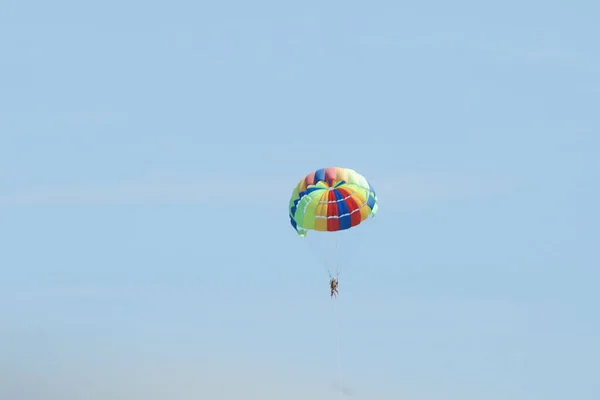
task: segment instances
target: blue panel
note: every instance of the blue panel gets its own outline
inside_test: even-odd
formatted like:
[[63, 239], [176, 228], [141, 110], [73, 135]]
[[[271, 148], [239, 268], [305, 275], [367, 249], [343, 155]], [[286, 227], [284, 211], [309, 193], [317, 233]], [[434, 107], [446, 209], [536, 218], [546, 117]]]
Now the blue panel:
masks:
[[299, 198], [295, 200], [294, 201], [292, 208], [291, 207], [290, 212], [292, 216], [295, 215], [297, 208], [298, 203], [300, 202], [301, 198]]
[[372, 191], [373, 195], [376, 195], [376, 193], [374, 189], [369, 182], [369, 189], [371, 193]]
[[340, 201], [345, 197], [337, 190], [333, 190], [336, 197], [338, 209], [338, 216], [342, 216], [339, 218], [340, 230], [350, 229], [351, 225], [351, 219], [350, 215], [343, 216], [342, 215], [350, 213], [348, 207], [345, 201]]
[[325, 181], [325, 172], [326, 172], [324, 168], [315, 171], [315, 184], [320, 181]]
[[375, 202], [375, 197], [373, 195], [369, 195], [369, 197], [367, 201], [367, 204], [371, 210], [372, 210], [374, 206], [376, 201]]

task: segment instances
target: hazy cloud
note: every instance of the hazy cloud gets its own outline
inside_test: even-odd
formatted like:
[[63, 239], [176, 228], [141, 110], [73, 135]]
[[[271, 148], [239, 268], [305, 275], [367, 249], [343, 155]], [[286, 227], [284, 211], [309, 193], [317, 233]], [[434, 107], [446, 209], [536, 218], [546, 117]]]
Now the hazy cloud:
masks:
[[329, 381], [329, 376], [317, 376], [293, 365], [278, 365], [278, 360], [249, 361], [239, 357], [234, 360], [227, 356], [222, 360], [189, 361], [179, 354], [168, 357], [155, 355], [149, 356], [140, 355], [135, 351], [130, 351], [126, 354], [110, 355], [111, 361], [101, 361], [95, 356], [80, 356], [75, 359], [41, 360], [28, 366], [21, 362], [19, 366], [0, 365], [0, 398], [30, 400], [44, 399], [77, 400], [81, 399], [98, 400], [113, 399], [142, 400], [201, 399], [230, 400], [252, 399], [275, 400], [302, 400], [306, 399], [327, 400], [332, 398], [361, 399], [389, 399], [406, 398], [398, 395], [387, 397], [366, 387], [358, 393], [344, 396]]
[[383, 178], [378, 182], [373, 183], [381, 202], [401, 202], [405, 204], [416, 204], [433, 201], [439, 201], [451, 199], [463, 199], [483, 196], [498, 195], [510, 189], [516, 182], [508, 182], [497, 178], [487, 179], [480, 177], [455, 174], [438, 175], [430, 174], [408, 174]]
[[[287, 202], [297, 180], [282, 178], [259, 180], [237, 180], [228, 178], [194, 179], [184, 180], [172, 177], [160, 177], [158, 178], [146, 178], [119, 183], [57, 186], [47, 186], [16, 190], [11, 193], [0, 193], [0, 206], [8, 207], [13, 206], [91, 205], [150, 204], [198, 204], [214, 201], [216, 197], [220, 203], [244, 203], [261, 204], [277, 202]], [[384, 177], [372, 182], [382, 202], [398, 201], [409, 203], [454, 198], [469, 197], [496, 192], [503, 187], [499, 182], [470, 177], [421, 175], [416, 174]]]
[[[109, 184], [99, 184], [46, 187], [39, 187], [31, 189], [24, 189], [10, 193], [0, 194], [0, 206], [33, 206], [56, 205], [97, 205], [154, 203], [177, 204], [193, 204], [213, 201], [217, 197], [221, 203], [236, 203], [243, 202], [247, 203], [260, 202], [259, 196], [269, 190], [276, 194], [281, 193], [286, 187], [283, 183], [221, 180], [204, 180], [200, 179], [187, 181], [173, 180], [143, 180]], [[291, 194], [291, 189], [287, 187], [285, 195]]]

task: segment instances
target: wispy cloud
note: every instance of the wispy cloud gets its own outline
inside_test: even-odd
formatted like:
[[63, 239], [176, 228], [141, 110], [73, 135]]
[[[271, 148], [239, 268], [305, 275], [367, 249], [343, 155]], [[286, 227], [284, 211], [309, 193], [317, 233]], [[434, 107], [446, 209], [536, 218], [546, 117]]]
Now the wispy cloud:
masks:
[[591, 60], [588, 54], [567, 48], [552, 46], [527, 46], [525, 47], [512, 47], [501, 49], [498, 48], [488, 49], [487, 52], [492, 59], [505, 63], [522, 65], [523, 64], [538, 66], [552, 66], [571, 67], [584, 65], [590, 63]]
[[184, 181], [175, 179], [143, 179], [117, 183], [80, 185], [48, 186], [17, 190], [11, 193], [0, 194], [0, 206], [30, 206], [75, 205], [111, 205], [134, 204], [194, 204], [218, 201], [222, 203], [236, 203], [243, 202], [248, 203], [261, 202], [259, 197], [269, 191], [275, 194], [282, 193], [286, 188], [285, 195], [291, 194], [291, 188], [286, 187], [285, 182], [271, 181], [237, 181], [225, 179], [201, 179]]
[[324, 382], [328, 378], [312, 373], [308, 373], [301, 367], [294, 365], [281, 368], [281, 359], [268, 359], [264, 353], [259, 361], [238, 353], [234, 358], [223, 354], [221, 359], [188, 351], [204, 361], [189, 361], [190, 356], [173, 350], [174, 355], [158, 354], [156, 349], [149, 355], [141, 355], [135, 350], [125, 350], [119, 354], [107, 351], [111, 358], [105, 356], [101, 360], [89, 349], [76, 359], [69, 359], [64, 356], [50, 367], [41, 357], [34, 360], [30, 367], [12, 367], [0, 364], [0, 395], [4, 398], [30, 400], [42, 398], [73, 400], [78, 399], [153, 399], [157, 400], [178, 399], [213, 399], [232, 400], [236, 399], [293, 400], [307, 399], [324, 400], [338, 397], [361, 399], [376, 398], [384, 400], [402, 398], [414, 399], [423, 397], [401, 396], [392, 388], [363, 388], [359, 396], [340, 396], [337, 390]]
[[426, 202], [454, 199], [464, 199], [477, 197], [498, 195], [507, 191], [515, 182], [510, 183], [497, 178], [486, 178], [475, 176], [469, 176], [457, 174], [407, 174], [383, 179], [379, 182], [373, 183], [382, 202], [397, 202], [419, 204]]
[[535, 63], [572, 65], [584, 61], [582, 56], [572, 51], [554, 48], [541, 48], [528, 51], [524, 54], [524, 58], [528, 61], [535, 62]]
[[[185, 184], [167, 183], [132, 182], [117, 184], [50, 187], [43, 187], [18, 191], [14, 193], [0, 196], [0, 204], [6, 206], [55, 205], [98, 205], [132, 203], [149, 202], [189, 202], [193, 203], [208, 200], [216, 191], [212, 183], [204, 182], [190, 182]], [[222, 191], [224, 187], [220, 187], [218, 191]]]
[[111, 299], [115, 300], [148, 299], [156, 298], [157, 296], [173, 298], [187, 298], [194, 295], [194, 288], [183, 288], [179, 285], [175, 286], [161, 285], [145, 286], [141, 284], [133, 285], [97, 284], [92, 284], [80, 283], [82, 284], [62, 285], [52, 285], [21, 287], [14, 285], [7, 287], [2, 287], [0, 294], [0, 302], [5, 302], [23, 304], [33, 301], [38, 301], [45, 302], [59, 299], [70, 300], [104, 300]]
[[[199, 204], [217, 201], [223, 204], [237, 204], [242, 203], [261, 204], [287, 201], [297, 181], [296, 177], [265, 179], [244, 179], [227, 177], [203, 179], [182, 179], [170, 176], [160, 176], [127, 181], [102, 184], [41, 186], [0, 193], [0, 207], [30, 206], [99, 205], [152, 204]], [[384, 177], [373, 181], [379, 197], [384, 202], [418, 203], [455, 198], [461, 198], [493, 193], [504, 187], [496, 181], [472, 177], [421, 175], [415, 174]]]
[[125, 120], [127, 114], [113, 111], [89, 110], [72, 110], [70, 111], [56, 112], [47, 115], [47, 122], [50, 123], [61, 126], [70, 126], [91, 125], [91, 126], [114, 122]]

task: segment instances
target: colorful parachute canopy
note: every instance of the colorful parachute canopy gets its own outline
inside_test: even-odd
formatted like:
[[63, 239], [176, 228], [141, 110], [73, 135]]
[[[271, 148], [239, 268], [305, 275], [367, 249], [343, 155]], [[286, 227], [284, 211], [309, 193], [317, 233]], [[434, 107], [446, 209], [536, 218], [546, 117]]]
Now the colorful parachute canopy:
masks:
[[307, 230], [326, 231], [338, 231], [355, 227], [370, 216], [374, 216], [378, 209], [377, 195], [372, 187], [363, 176], [351, 169], [336, 167], [329, 167], [320, 169], [310, 173], [298, 183], [292, 194], [289, 203], [289, 213], [291, 224], [300, 236], [306, 236]]

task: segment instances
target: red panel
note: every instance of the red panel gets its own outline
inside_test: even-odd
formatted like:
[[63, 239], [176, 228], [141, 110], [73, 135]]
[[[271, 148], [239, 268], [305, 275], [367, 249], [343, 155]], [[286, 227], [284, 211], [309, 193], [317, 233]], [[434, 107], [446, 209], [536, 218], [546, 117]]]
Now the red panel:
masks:
[[329, 184], [327, 185], [333, 186], [334, 182], [337, 178], [337, 171], [335, 167], [330, 167], [325, 169], [325, 181]]
[[[328, 201], [331, 203], [328, 203], [328, 217], [333, 216], [338, 216], [338, 207], [336, 202], [336, 198], [335, 194], [333, 190], [328, 190]], [[340, 229], [339, 218], [328, 218], [327, 223], [327, 231], [337, 231]]]
[[315, 172], [314, 171], [310, 173], [305, 177], [306, 188], [307, 187], [310, 185], [314, 185], [315, 176]]
[[346, 200], [346, 203], [351, 214], [351, 226], [355, 226], [359, 224], [361, 221], [361, 215], [359, 209], [359, 205], [353, 197], [351, 197]]

